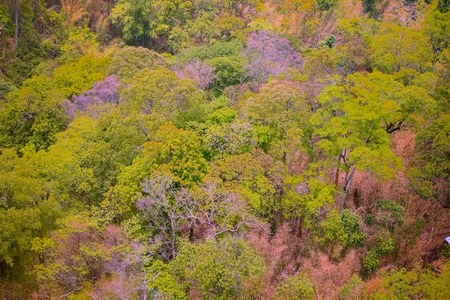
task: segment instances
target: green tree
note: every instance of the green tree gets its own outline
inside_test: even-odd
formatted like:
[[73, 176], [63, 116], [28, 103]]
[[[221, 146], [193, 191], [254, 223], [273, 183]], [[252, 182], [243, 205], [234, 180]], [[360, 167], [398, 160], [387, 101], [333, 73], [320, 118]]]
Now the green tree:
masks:
[[317, 126], [313, 134], [322, 138], [317, 144], [328, 156], [332, 160], [337, 159], [336, 185], [338, 184], [339, 172], [342, 167], [345, 172], [344, 191], [347, 191], [356, 169], [367, 170], [384, 178], [389, 178], [395, 175], [393, 167], [400, 167], [401, 161], [393, 153], [390, 147], [390, 137], [386, 131], [401, 117], [401, 107], [393, 98], [395, 82], [390, 80], [391, 87], [385, 84], [384, 75], [378, 72], [364, 77], [358, 73], [347, 77], [348, 82], [340, 83], [338, 77], [336, 84], [326, 87], [316, 99], [322, 106], [312, 115], [311, 124]]
[[368, 251], [362, 260], [362, 266], [366, 275], [367, 275], [374, 272], [378, 269], [380, 263], [379, 256], [376, 252], [377, 251]]
[[239, 193], [245, 198], [252, 209], [258, 216], [269, 219], [273, 224], [276, 213], [280, 210], [280, 203], [283, 192], [283, 181], [284, 177], [287, 173], [287, 168], [280, 162], [258, 149], [241, 155], [236, 155], [228, 156], [213, 163], [211, 167], [210, 177], [219, 180], [225, 189]]
[[166, 121], [174, 121], [180, 123], [184, 123], [190, 120], [194, 120], [202, 116], [201, 106], [205, 101], [205, 92], [201, 90], [197, 90], [195, 82], [188, 79], [181, 79], [173, 72], [165, 68], [160, 68], [155, 70], [143, 69], [130, 79], [124, 81], [124, 83], [129, 84], [121, 93], [122, 97], [126, 99], [121, 106], [126, 110], [138, 112], [145, 115], [161, 115]]
[[65, 127], [66, 118], [63, 114], [61, 107], [63, 96], [56, 88], [53, 80], [45, 75], [39, 75], [26, 80], [20, 88], [8, 94], [5, 105], [0, 111], [0, 128], [2, 132], [0, 135], [0, 146], [5, 147], [15, 147], [19, 149], [23, 147], [30, 142], [34, 143], [38, 149], [44, 149], [55, 142], [55, 134]]
[[103, 80], [105, 76], [106, 69], [111, 61], [111, 57], [101, 57], [97, 58], [92, 55], [87, 55], [80, 58], [78, 61], [66, 64], [56, 69], [55, 70], [53, 76], [54, 85], [66, 98], [70, 98], [71, 96], [80, 94], [82, 91], [89, 90], [92, 86], [93, 83]]
[[317, 0], [318, 5], [320, 10], [324, 11], [329, 10], [334, 7], [338, 4], [338, 1], [336, 0]]
[[263, 260], [254, 254], [249, 244], [243, 240], [229, 237], [218, 240], [212, 239], [200, 244], [185, 243], [181, 248], [176, 259], [169, 264], [169, 268], [178, 281], [184, 283], [187, 292], [192, 291], [196, 291], [201, 292], [202, 299], [237, 299], [245, 295], [245, 290], [249, 286], [255, 289], [259, 286], [258, 280], [264, 274], [265, 268]]
[[338, 299], [341, 300], [359, 299], [363, 299], [365, 292], [364, 282], [362, 280], [358, 275], [354, 274], [352, 276], [347, 283], [338, 294]]
[[45, 237], [51, 229], [56, 228], [56, 220], [60, 217], [61, 213], [60, 207], [53, 193], [53, 184], [42, 177], [36, 163], [35, 151], [30, 147], [23, 150], [23, 157], [19, 157], [13, 149], [2, 149], [0, 153], [0, 250], [0, 264], [7, 264], [11, 266], [18, 264], [19, 268], [12, 270], [16, 272], [29, 263], [31, 244], [32, 240], [37, 237]]
[[441, 93], [443, 99], [439, 102], [443, 103], [440, 106], [442, 110], [447, 112], [450, 111], [450, 107], [447, 101], [450, 87], [449, 81], [450, 75], [449, 69], [450, 63], [450, 48], [448, 48], [443, 50], [443, 51], [439, 56], [435, 66], [436, 68], [436, 75], [438, 75], [439, 80], [438, 82], [441, 87], [435, 91]]
[[[56, 12], [53, 8], [42, 0], [31, 1], [21, 0], [9, 0], [1, 2], [8, 8], [9, 13], [5, 12], [12, 22], [7, 24], [8, 30], [0, 30], [2, 37], [0, 43], [2, 47], [0, 64], [3, 75], [6, 75], [14, 84], [19, 85], [26, 79], [30, 78], [34, 73], [34, 69], [47, 59], [54, 59], [58, 54], [60, 48], [66, 37], [62, 24], [63, 20], [61, 14]], [[10, 23], [14, 23], [13, 27], [9, 27]], [[0, 27], [5, 24], [0, 22]]]
[[317, 173], [308, 169], [302, 176], [287, 176], [285, 180], [285, 193], [281, 201], [281, 206], [283, 214], [287, 219], [298, 217], [301, 218], [304, 226], [311, 229], [316, 225], [319, 215], [330, 205], [332, 205], [335, 201], [334, 197], [336, 193], [335, 186], [327, 181], [324, 172]]
[[404, 222], [404, 217], [405, 209], [403, 206], [392, 200], [386, 200], [382, 201], [376, 201], [376, 212], [374, 217], [378, 225], [385, 226], [390, 232], [394, 232], [397, 226], [402, 226]]
[[444, 49], [448, 48], [450, 41], [450, 33], [449, 35], [450, 27], [450, 12], [442, 13], [437, 10], [434, 10], [429, 12], [426, 16], [424, 24], [424, 32], [429, 38], [432, 46], [433, 54], [433, 63], [436, 62], [437, 58]]
[[385, 232], [378, 235], [377, 239], [377, 243], [374, 250], [379, 255], [389, 254], [395, 251], [395, 247], [393, 238], [389, 235], [390, 234]]
[[214, 15], [210, 14], [202, 13], [199, 17], [193, 20], [188, 20], [186, 26], [186, 30], [190, 39], [190, 44], [195, 45], [200, 45], [208, 43], [211, 39], [213, 35], [214, 29], [214, 25], [213, 21]]
[[321, 222], [320, 226], [323, 235], [319, 239], [330, 245], [332, 250], [336, 245], [340, 245], [344, 247], [350, 246], [357, 247], [362, 245], [365, 239], [365, 234], [361, 230], [361, 221], [360, 217], [348, 209], [345, 209], [341, 212], [333, 208], [327, 215], [325, 219]]
[[0, 31], [3, 36], [7, 37], [11, 37], [14, 33], [14, 31], [15, 27], [13, 22], [11, 21], [10, 14], [8, 7], [4, 5], [0, 5]]
[[116, 75], [122, 80], [132, 78], [139, 71], [143, 69], [148, 69], [152, 70], [157, 69], [163, 67], [168, 67], [168, 62], [164, 57], [157, 53], [151, 50], [145, 48], [139, 47], [125, 47], [114, 54], [113, 58], [107, 69], [106, 76]]
[[[229, 155], [241, 154], [253, 150], [256, 145], [255, 131], [253, 127], [249, 122], [238, 117], [238, 113], [235, 109], [231, 107], [231, 100], [224, 96], [221, 96], [204, 105], [203, 110], [206, 113], [204, 119], [197, 122], [192, 122], [188, 124], [188, 128], [198, 133], [202, 140], [202, 144], [204, 148], [206, 158], [211, 161], [225, 157]], [[205, 123], [198, 123], [202, 121]]]
[[235, 40], [229, 42], [219, 41], [215, 42], [210, 45], [197, 46], [191, 47], [181, 52], [177, 56], [177, 60], [181, 63], [186, 63], [195, 60], [195, 58], [199, 58], [201, 60], [208, 60], [220, 57], [232, 57], [239, 56], [244, 46], [241, 40]]
[[138, 46], [143, 46], [147, 47], [152, 46], [162, 49], [166, 48], [168, 39], [171, 29], [177, 26], [185, 24], [193, 4], [189, 1], [177, 0], [170, 0], [166, 1], [160, 0], [153, 0], [149, 1], [139, 0], [120, 0], [113, 9], [110, 18], [112, 23], [120, 25], [123, 31], [123, 38], [129, 45]]
[[450, 278], [450, 270], [449, 265], [447, 262], [442, 268], [441, 272], [437, 274], [431, 270], [415, 268], [415, 269], [409, 271], [405, 269], [397, 270], [393, 269], [383, 277], [383, 283], [376, 292], [371, 295], [371, 299], [412, 299], [416, 298], [421, 299], [443, 299], [447, 298], [447, 289]]
[[123, 0], [118, 2], [112, 10], [112, 12], [109, 18], [113, 24], [119, 24], [122, 28], [123, 34], [123, 38], [128, 44], [136, 46], [147, 46], [149, 42], [150, 38], [148, 34], [150, 26], [150, 22], [149, 17], [151, 13], [151, 8], [152, 1], [132, 0]]
[[246, 74], [243, 68], [245, 62], [241, 57], [235, 56], [231, 56], [227, 57], [219, 57], [207, 60], [208, 65], [213, 66], [216, 77], [211, 85], [211, 89], [215, 90], [219, 95], [226, 87], [239, 84], [243, 82]]
[[165, 122], [164, 116], [158, 114], [144, 115], [139, 112], [129, 110], [119, 107], [107, 113], [101, 114], [98, 119], [95, 141], [104, 141], [114, 154], [111, 159], [121, 165], [129, 165], [137, 155], [140, 148], [145, 142], [150, 142], [159, 129]]
[[268, 84], [261, 87], [260, 92], [245, 98], [239, 103], [240, 111], [253, 123], [255, 127], [264, 128], [268, 131], [267, 133], [272, 140], [269, 145], [265, 144], [261, 145], [265, 148], [275, 157], [285, 162], [295, 156], [297, 152], [303, 150], [302, 139], [303, 135], [309, 132], [309, 120], [311, 116], [311, 108], [308, 104], [304, 90], [295, 82], [284, 80], [274, 79]]
[[433, 197], [438, 199], [444, 205], [449, 205], [448, 198], [448, 190], [441, 188], [440, 181], [447, 183], [450, 181], [450, 161], [449, 157], [450, 141], [448, 134], [450, 130], [450, 114], [445, 114], [439, 119], [432, 121], [430, 125], [418, 134], [416, 138], [418, 153], [419, 154], [413, 163], [413, 167], [408, 172], [412, 179], [411, 184], [416, 192], [422, 196], [428, 198]]
[[78, 60], [83, 56], [88, 55], [98, 55], [98, 51], [97, 49], [99, 45], [95, 39], [95, 34], [90, 31], [86, 26], [82, 29], [75, 28], [71, 31], [68, 38], [64, 44], [61, 48], [61, 53], [59, 61], [63, 63], [74, 62]]
[[202, 155], [200, 142], [198, 136], [193, 132], [177, 128], [172, 125], [168, 124], [161, 127], [153, 141], [145, 144], [143, 151], [143, 156], [137, 158], [128, 169], [124, 173], [120, 175], [120, 179], [124, 181], [136, 182], [138, 180], [155, 171], [164, 172], [170, 172], [173, 176], [174, 181], [188, 186], [199, 181], [208, 171], [208, 165]]
[[136, 158], [131, 165], [123, 169], [122, 173], [118, 177], [119, 184], [114, 187], [108, 192], [107, 203], [117, 205], [120, 210], [130, 210], [139, 196], [141, 190], [140, 185], [147, 178], [156, 172], [165, 175], [170, 175], [174, 183], [183, 186], [191, 186], [200, 181], [208, 172], [208, 165], [203, 156], [200, 141], [197, 135], [193, 132], [177, 128], [169, 123], [160, 128], [155, 137], [151, 142], [145, 143], [141, 155]]
[[8, 93], [12, 92], [15, 88], [15, 86], [8, 82], [2, 79], [0, 79], [0, 100], [4, 100], [6, 97]]
[[[215, 124], [206, 123], [201, 126], [202, 130], [201, 138], [202, 138], [203, 145], [206, 149], [208, 160], [214, 160], [226, 157], [226, 156], [240, 154], [253, 150], [256, 145], [254, 130], [251, 124], [240, 119], [236, 119], [235, 121], [229, 123]], [[216, 118], [225, 117], [224, 115], [219, 116], [219, 112], [225, 114], [227, 111], [236, 114], [235, 110], [228, 109], [216, 111], [217, 113], [212, 117]]]
[[236, 33], [243, 29], [245, 27], [245, 23], [243, 19], [238, 18], [225, 13], [222, 17], [215, 20], [216, 25], [214, 34], [219, 40], [230, 41]]
[[286, 277], [282, 283], [277, 287], [277, 294], [276, 294], [279, 299], [294, 300], [310, 299], [308, 300], [316, 299], [315, 295], [314, 286], [312, 282], [305, 276], [301, 273], [294, 276], [290, 276]]
[[38, 164], [42, 170], [41, 175], [54, 183], [55, 189], [59, 194], [59, 202], [66, 208], [79, 208], [85, 205], [92, 205], [97, 203], [103, 198], [103, 194], [108, 191], [111, 185], [116, 183], [115, 179], [119, 172], [120, 160], [118, 160], [116, 154], [111, 148], [110, 144], [101, 139], [98, 133], [99, 129], [96, 121], [87, 117], [81, 117], [75, 119], [64, 132], [57, 134], [55, 143], [45, 151], [39, 151], [37, 154]]
[[381, 28], [379, 35], [374, 36], [371, 45], [373, 52], [372, 59], [375, 67], [379, 68], [383, 72], [391, 74], [399, 71], [401, 67], [412, 68], [422, 72], [431, 67], [431, 63], [433, 58], [433, 52], [427, 38], [418, 30], [402, 27], [396, 25], [388, 24]]
[[150, 291], [150, 295], [156, 298], [158, 297], [165, 300], [173, 299], [182, 300], [186, 300], [188, 299], [185, 294], [182, 290], [182, 285], [178, 284], [173, 276], [169, 272], [169, 266], [161, 261], [159, 260], [152, 261], [150, 266], [145, 266], [145, 268], [149, 270], [146, 273], [145, 281], [143, 282], [148, 282], [147, 286]]

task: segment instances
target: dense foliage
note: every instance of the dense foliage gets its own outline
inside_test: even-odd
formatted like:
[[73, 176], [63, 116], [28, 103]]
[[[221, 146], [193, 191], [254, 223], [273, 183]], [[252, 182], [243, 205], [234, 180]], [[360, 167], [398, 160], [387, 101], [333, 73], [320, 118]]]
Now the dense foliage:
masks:
[[448, 299], [450, 276], [450, 247], [443, 242], [450, 232], [450, 3], [446, 0], [266, 0], [7, 0], [0, 2], [0, 299], [443, 299]]

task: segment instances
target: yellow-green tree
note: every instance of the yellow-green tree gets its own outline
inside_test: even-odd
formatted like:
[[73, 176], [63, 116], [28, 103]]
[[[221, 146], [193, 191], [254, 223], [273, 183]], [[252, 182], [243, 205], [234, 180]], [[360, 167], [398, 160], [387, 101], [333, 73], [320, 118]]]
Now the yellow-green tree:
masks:
[[0, 264], [7, 264], [11, 266], [18, 265], [18, 270], [22, 267], [21, 263], [29, 264], [31, 245], [32, 240], [37, 237], [44, 237], [52, 229], [57, 225], [55, 223], [61, 213], [60, 207], [53, 192], [53, 184], [42, 177], [37, 163], [34, 151], [30, 146], [22, 151], [23, 157], [19, 157], [13, 149], [2, 149], [0, 153]]
[[8, 94], [6, 102], [0, 111], [0, 147], [15, 147], [19, 149], [23, 147], [29, 142], [34, 143], [38, 149], [44, 149], [55, 142], [55, 134], [64, 128], [66, 119], [62, 111], [61, 106], [63, 95], [58, 91], [52, 78], [43, 75], [39, 75], [26, 80], [20, 88]]
[[424, 24], [424, 32], [429, 38], [430, 42], [432, 46], [433, 54], [433, 63], [436, 62], [437, 58], [444, 49], [448, 48], [450, 41], [450, 12], [443, 13], [436, 10], [431, 10], [426, 16]]
[[436, 273], [427, 269], [421, 269], [417, 267], [411, 270], [402, 269], [398, 270], [393, 269], [388, 273], [384, 275], [382, 284], [377, 291], [370, 295], [370, 299], [378, 299], [382, 300], [387, 299], [443, 299], [447, 298], [448, 283], [450, 280], [450, 270], [449, 263], [444, 264], [440, 273]]
[[163, 67], [167, 67], [168, 63], [166, 59], [161, 55], [151, 50], [141, 47], [125, 47], [116, 52], [111, 62], [108, 67], [106, 74], [108, 76], [113, 75], [117, 75], [120, 80], [128, 79], [134, 76], [139, 71], [143, 69], [157, 69]]
[[339, 170], [343, 169], [346, 174], [343, 189], [347, 191], [356, 169], [363, 171], [368, 169], [386, 179], [395, 175], [393, 167], [399, 167], [400, 161], [393, 153], [390, 147], [390, 138], [384, 127], [385, 123], [390, 123], [392, 118], [401, 112], [401, 108], [393, 98], [395, 83], [391, 80], [391, 86], [386, 85], [386, 81], [381, 73], [372, 73], [367, 78], [358, 73], [347, 77], [347, 81], [342, 82], [340, 78], [336, 78], [335, 84], [325, 88], [317, 98], [321, 106], [313, 115], [311, 119], [311, 124], [317, 126], [313, 134], [321, 138], [317, 143], [318, 147], [324, 151], [331, 161], [337, 160], [336, 184], [338, 184]]
[[239, 104], [240, 111], [248, 118], [253, 125], [261, 134], [261, 141], [260, 145], [266, 149], [275, 157], [285, 162], [299, 151], [302, 151], [302, 138], [309, 130], [309, 119], [312, 113], [304, 91], [297, 82], [275, 79], [268, 84], [262, 87], [258, 94], [254, 94], [242, 100]]
[[181, 79], [173, 72], [165, 68], [160, 68], [155, 70], [143, 69], [130, 79], [124, 81], [128, 86], [123, 90], [121, 94], [124, 100], [120, 108], [126, 111], [138, 112], [145, 115], [160, 116], [167, 121], [183, 123], [189, 120], [194, 120], [201, 117], [201, 104], [205, 104], [205, 92], [197, 89], [194, 81], [187, 79]]
[[390, 24], [382, 24], [384, 25], [380, 30], [379, 34], [374, 37], [371, 43], [371, 47], [373, 50], [372, 60], [375, 67], [384, 72], [391, 74], [399, 71], [402, 67], [415, 69], [422, 72], [431, 67], [431, 63], [433, 59], [433, 52], [430, 44], [427, 38], [420, 30], [408, 28]]
[[170, 263], [169, 268], [178, 281], [184, 283], [187, 291], [197, 291], [201, 293], [203, 299], [239, 299], [246, 292], [245, 288], [252, 288], [256, 290], [259, 286], [258, 281], [265, 271], [265, 267], [261, 258], [254, 254], [249, 244], [245, 241], [237, 238], [226, 237], [219, 240], [209, 240], [203, 243], [196, 244], [186, 243], [182, 246], [176, 259]]
[[141, 189], [141, 183], [153, 174], [158, 173], [171, 176], [173, 182], [180, 186], [191, 186], [200, 181], [208, 172], [209, 168], [207, 163], [203, 156], [200, 141], [196, 133], [187, 130], [179, 129], [169, 123], [160, 128], [153, 140], [144, 144], [141, 155], [136, 158], [130, 166], [124, 168], [118, 179], [120, 183], [109, 191], [107, 201], [117, 205], [119, 209], [126, 210], [131, 209], [135, 201], [139, 198]]
[[93, 55], [87, 55], [82, 57], [77, 61], [66, 64], [56, 69], [55, 70], [53, 75], [55, 88], [59, 89], [62, 94], [67, 98], [69, 98], [73, 95], [77, 95], [84, 91], [89, 90], [95, 82], [103, 80], [108, 66], [111, 61], [111, 57], [96, 57]]

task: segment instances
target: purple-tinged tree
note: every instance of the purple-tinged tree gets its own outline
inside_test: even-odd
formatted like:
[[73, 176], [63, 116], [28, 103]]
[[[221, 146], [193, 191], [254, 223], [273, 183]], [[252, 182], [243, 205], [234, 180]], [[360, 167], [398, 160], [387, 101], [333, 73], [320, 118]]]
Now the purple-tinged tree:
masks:
[[75, 105], [77, 110], [86, 111], [89, 106], [93, 104], [99, 105], [105, 103], [119, 104], [120, 95], [117, 89], [120, 83], [117, 76], [113, 75], [108, 77], [103, 81], [94, 83], [92, 89], [85, 91], [79, 96], [73, 95], [72, 100]]
[[72, 101], [65, 99], [62, 103], [62, 108], [71, 121], [74, 119], [76, 111], [86, 111], [93, 104], [97, 105], [101, 105], [107, 103], [111, 103], [111, 107], [103, 107], [103, 111], [106, 112], [115, 105], [119, 103], [120, 95], [118, 89], [117, 89], [120, 84], [119, 78], [115, 75], [112, 75], [99, 82], [94, 83], [92, 89], [87, 91], [83, 91], [79, 96], [76, 95], [72, 96]]
[[197, 89], [204, 89], [216, 78], [213, 67], [209, 66], [206, 62], [202, 62], [199, 58], [192, 61], [187, 63], [184, 67], [180, 69], [175, 71], [176, 74], [180, 79], [185, 78], [195, 80], [197, 83]]
[[276, 76], [285, 72], [290, 68], [300, 69], [303, 64], [303, 59], [300, 54], [293, 49], [287, 39], [278, 37], [276, 34], [262, 30], [257, 33], [252, 33], [246, 43], [246, 48], [245, 53], [248, 59], [248, 63], [244, 68], [248, 76], [253, 78], [257, 81], [263, 83], [271, 76]]

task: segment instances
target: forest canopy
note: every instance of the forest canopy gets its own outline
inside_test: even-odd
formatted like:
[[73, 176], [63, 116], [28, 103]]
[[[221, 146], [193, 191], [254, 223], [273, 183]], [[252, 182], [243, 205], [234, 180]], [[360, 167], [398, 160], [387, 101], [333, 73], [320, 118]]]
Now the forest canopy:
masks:
[[5, 0], [0, 3], [0, 299], [447, 299], [450, 279], [450, 245], [443, 242], [450, 232], [450, 2], [446, 0], [75, 0]]

